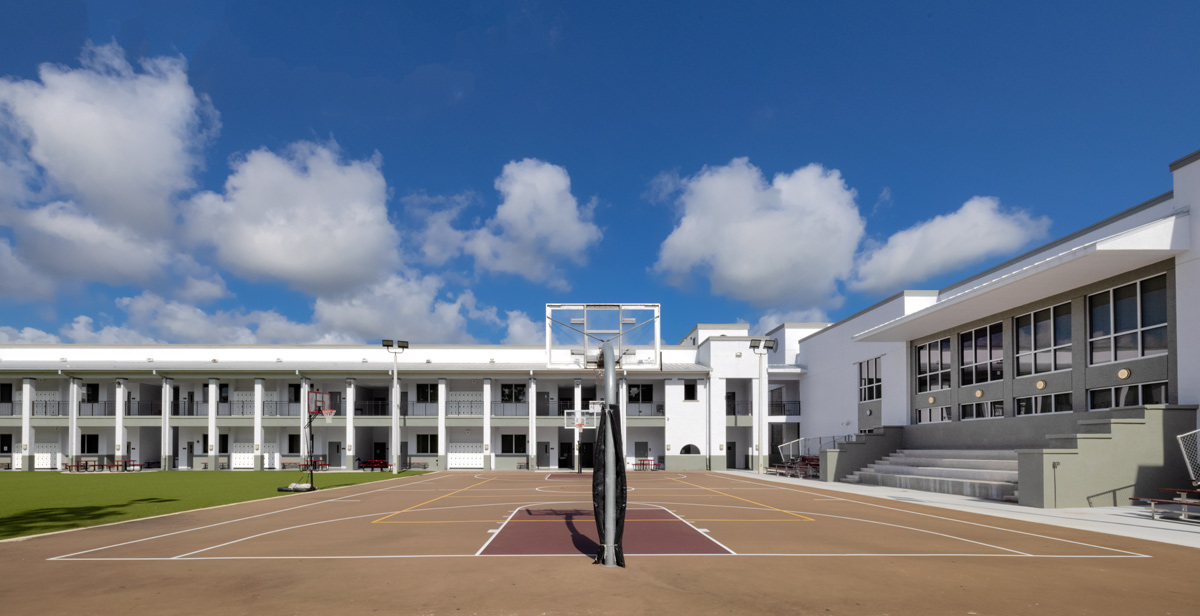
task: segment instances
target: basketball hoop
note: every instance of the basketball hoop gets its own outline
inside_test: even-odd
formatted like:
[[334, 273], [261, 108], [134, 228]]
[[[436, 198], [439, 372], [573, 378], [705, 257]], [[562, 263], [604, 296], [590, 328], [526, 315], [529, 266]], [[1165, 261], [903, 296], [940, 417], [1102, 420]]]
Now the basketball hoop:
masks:
[[311, 412], [314, 417], [318, 415], [323, 415], [325, 420], [326, 424], [332, 424], [332, 419], [336, 412], [336, 409], [325, 408], [327, 409], [318, 409]]
[[332, 424], [332, 420], [337, 410], [331, 403], [331, 395], [326, 392], [322, 392], [314, 390], [309, 392], [309, 407], [310, 419], [315, 420], [319, 414], [324, 417], [326, 424]]

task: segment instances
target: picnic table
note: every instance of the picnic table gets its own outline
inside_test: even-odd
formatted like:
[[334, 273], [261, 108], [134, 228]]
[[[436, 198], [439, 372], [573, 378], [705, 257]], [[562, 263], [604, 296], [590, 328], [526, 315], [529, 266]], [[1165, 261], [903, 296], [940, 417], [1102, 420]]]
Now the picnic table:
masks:
[[637, 458], [634, 466], [635, 470], [644, 471], [654, 470], [656, 467], [656, 461], [652, 458]]
[[367, 460], [360, 463], [360, 467], [363, 469], [370, 469], [372, 470], [377, 469], [381, 472], [391, 468], [391, 464], [386, 460]]

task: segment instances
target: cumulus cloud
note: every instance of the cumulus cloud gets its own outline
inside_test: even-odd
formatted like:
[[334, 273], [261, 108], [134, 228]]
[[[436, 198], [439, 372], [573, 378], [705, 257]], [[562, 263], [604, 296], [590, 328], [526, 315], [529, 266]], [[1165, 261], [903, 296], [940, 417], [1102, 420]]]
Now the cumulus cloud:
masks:
[[59, 337], [37, 329], [29, 327], [18, 329], [8, 326], [0, 326], [0, 343], [5, 344], [53, 344], [62, 342]]
[[467, 317], [462, 313], [466, 310], [481, 314], [475, 308], [475, 297], [467, 292], [450, 301], [437, 299], [444, 284], [439, 277], [431, 275], [414, 275], [392, 274], [382, 281], [348, 296], [336, 298], [317, 298], [314, 310], [314, 321], [327, 331], [343, 332], [362, 340], [389, 338], [405, 339], [411, 342], [469, 343], [476, 341], [467, 331]]
[[751, 329], [752, 335], [762, 335], [774, 328], [785, 323], [830, 323], [831, 321], [825, 311], [813, 308], [794, 311], [770, 311], [764, 314]]
[[506, 311], [506, 318], [507, 333], [502, 343], [507, 344], [528, 345], [545, 344], [545, 324], [541, 322], [535, 322], [523, 311]]
[[34, 271], [14, 254], [11, 245], [7, 239], [0, 238], [0, 297], [6, 297], [26, 301], [50, 299], [53, 295], [53, 285], [42, 275]]
[[827, 305], [836, 301], [837, 281], [852, 274], [854, 254], [865, 228], [855, 203], [855, 191], [847, 187], [839, 172], [814, 164], [775, 176], [768, 185], [760, 170], [741, 157], [724, 166], [705, 168], [693, 176], [680, 179], [679, 223], [662, 244], [654, 270], [676, 285], [683, 285], [695, 270], [708, 277], [713, 292], [760, 305]]
[[281, 155], [262, 149], [250, 153], [236, 163], [234, 172], [226, 181], [224, 194], [205, 192], [193, 198], [186, 214], [192, 238], [215, 248], [217, 259], [239, 275], [252, 280], [278, 279], [298, 289], [315, 294], [346, 292], [379, 279], [400, 262], [397, 247], [399, 234], [387, 218], [387, 187], [377, 159], [343, 162], [336, 147], [300, 141]]
[[503, 198], [495, 213], [481, 228], [463, 234], [463, 252], [473, 257], [478, 269], [513, 274], [563, 290], [570, 288], [557, 264], [564, 261], [581, 265], [586, 262], [586, 251], [601, 240], [602, 232], [592, 220], [593, 202], [581, 207], [571, 191], [569, 175], [564, 168], [534, 159], [509, 162], [495, 181], [495, 186]]
[[[126, 313], [126, 324], [122, 327], [105, 328], [97, 333], [111, 337], [126, 336], [128, 342], [159, 339], [179, 343], [209, 343], [266, 344], [279, 343], [304, 344], [361, 343], [362, 339], [326, 328], [318, 324], [294, 322], [274, 311], [215, 311], [210, 313], [190, 304], [164, 298], [152, 292], [144, 292], [137, 296], [121, 298], [115, 303]], [[90, 317], [82, 316], [76, 319], [79, 336], [84, 339], [92, 330]], [[64, 330], [64, 336], [75, 338]]]
[[135, 70], [117, 44], [96, 46], [89, 43], [84, 49], [79, 69], [47, 64], [40, 66], [39, 81], [0, 79], [0, 120], [0, 133], [18, 142], [19, 149], [44, 172], [44, 178], [33, 178], [25, 168], [26, 180], [45, 180], [44, 190], [68, 194], [86, 213], [107, 224], [118, 223], [152, 237], [166, 233], [174, 223], [173, 194], [194, 187], [193, 173], [200, 167], [202, 148], [218, 129], [217, 114], [207, 99], [195, 93], [188, 83], [183, 58], [148, 58]]
[[957, 211], [930, 219], [894, 234], [883, 244], [868, 248], [859, 258], [855, 278], [848, 284], [852, 289], [880, 293], [902, 288], [906, 285], [965, 267], [989, 257], [1012, 253], [1034, 240], [1042, 239], [1047, 235], [1051, 221], [1046, 217], [1033, 217], [1026, 211], [1004, 209], [997, 198], [976, 196], [964, 203]]
[[58, 277], [100, 281], [112, 284], [145, 283], [158, 275], [171, 258], [171, 251], [166, 240], [146, 240], [131, 229], [120, 225], [106, 225], [71, 202], [57, 202], [24, 213], [15, 230], [18, 252], [25, 260], [36, 264], [39, 269]]
[[69, 324], [64, 326], [60, 331], [63, 337], [76, 344], [151, 344], [161, 342], [152, 337], [145, 335], [133, 328], [111, 325], [106, 326], [98, 330], [94, 327], [94, 319], [85, 315], [80, 315]]

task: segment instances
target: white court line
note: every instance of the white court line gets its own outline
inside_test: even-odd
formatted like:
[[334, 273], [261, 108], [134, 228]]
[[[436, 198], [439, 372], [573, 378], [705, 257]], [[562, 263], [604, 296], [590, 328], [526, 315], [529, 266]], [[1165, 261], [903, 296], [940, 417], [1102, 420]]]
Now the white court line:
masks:
[[736, 555], [736, 552], [710, 536], [707, 531], [702, 531], [670, 509], [658, 505], [654, 505], [662, 510], [666, 511], [691, 528], [702, 536], [708, 539], [723, 549], [729, 552], [729, 554]]
[[479, 556], [500, 533], [516, 514], [525, 507], [517, 507], [501, 525], [498, 529], [495, 530], [488, 539], [475, 554], [475, 556]]
[[[65, 559], [80, 560], [70, 558], [79, 555], [109, 549], [196, 531], [272, 515], [323, 504], [337, 499], [322, 499], [322, 500], [293, 507], [202, 526], [110, 545], [49, 558], [46, 560], [61, 560]], [[390, 491], [391, 487], [347, 495], [347, 497]], [[421, 483], [438, 479], [450, 475], [443, 475], [439, 477], [432, 477], [413, 483]], [[244, 501], [247, 502], [260, 503], [261, 501]]]
[[830, 500], [842, 500], [847, 502], [909, 514], [937, 519], [1024, 535], [1116, 552], [1138, 557], [1149, 557], [1148, 555], [1102, 546], [1033, 533], [973, 522], [925, 513], [912, 511], [878, 504], [845, 498], [831, 497], [827, 494], [814, 492], [782, 486], [776, 486], [768, 484], [759, 484], [743, 479], [730, 477], [729, 480], [771, 487], [776, 489], [824, 497]]
[[[103, 557], [70, 559], [73, 562], [140, 562], [171, 561], [175, 562], [206, 561], [285, 560], [356, 560], [450, 558], [510, 558], [595, 557], [591, 555], [580, 554], [436, 554], [414, 555], [307, 555], [285, 556], [212, 556], [181, 559], [170, 557]], [[688, 557], [747, 558], [760, 557], [783, 558], [842, 558], [877, 557], [914, 558], [996, 558], [1000, 559], [1017, 558], [1053, 559], [1112, 559], [1149, 558], [1149, 556], [1131, 555], [1109, 555], [1097, 556], [1075, 555], [1036, 555], [953, 553], [847, 553], [841, 554], [819, 553], [765, 553], [701, 554], [686, 553], [682, 554], [642, 554], [626, 555], [632, 559], [643, 557]]]

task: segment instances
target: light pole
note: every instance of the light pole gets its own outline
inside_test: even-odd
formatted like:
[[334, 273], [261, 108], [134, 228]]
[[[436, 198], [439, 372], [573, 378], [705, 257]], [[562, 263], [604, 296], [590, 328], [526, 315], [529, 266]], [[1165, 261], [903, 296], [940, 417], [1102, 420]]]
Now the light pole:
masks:
[[393, 449], [392, 459], [393, 474], [398, 474], [401, 463], [400, 457], [401, 441], [399, 413], [400, 395], [398, 388], [398, 355], [409, 347], [409, 342], [401, 340], [383, 339], [380, 344], [393, 355], [392, 386], [391, 396], [392, 400], [391, 418], [392, 430], [391, 440]]
[[758, 398], [759, 402], [755, 420], [755, 427], [758, 445], [757, 458], [757, 474], [764, 474], [764, 456], [769, 455], [769, 445], [766, 432], [768, 405], [768, 393], [769, 387], [766, 360], [766, 355], [775, 348], [776, 343], [775, 339], [759, 338], [752, 338], [749, 344], [752, 351], [759, 357], [758, 392]]

